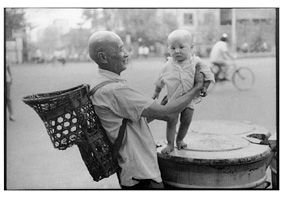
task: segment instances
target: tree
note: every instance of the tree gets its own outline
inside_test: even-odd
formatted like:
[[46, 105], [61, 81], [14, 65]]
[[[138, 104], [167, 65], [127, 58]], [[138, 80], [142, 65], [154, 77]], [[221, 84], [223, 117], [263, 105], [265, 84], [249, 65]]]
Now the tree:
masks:
[[92, 24], [92, 27], [95, 28], [99, 29], [102, 27], [107, 30], [112, 31], [116, 29], [119, 25], [119, 17], [117, 17], [118, 9], [86, 9], [84, 10], [83, 11], [83, 16], [85, 19], [85, 21], [90, 20], [91, 20]]
[[157, 42], [164, 43], [166, 42], [168, 34], [179, 26], [177, 24], [176, 16], [171, 13], [169, 13], [158, 15], [158, 9], [119, 9], [118, 11], [119, 17], [121, 17], [125, 32], [128, 32], [132, 37], [134, 41], [138, 41], [139, 37], [143, 39], [142, 43], [148, 46], [153, 44]]
[[27, 22], [24, 16], [25, 14], [25, 10], [22, 8], [5, 8], [5, 40], [8, 41], [14, 41], [14, 33], [19, 33], [20, 37], [22, 37], [23, 41], [23, 48], [22, 52], [23, 58], [23, 62], [28, 61], [29, 45], [27, 36], [26, 32], [26, 28], [32, 28], [31, 24]]
[[26, 27], [27, 23], [25, 20], [24, 15], [25, 14], [23, 10], [24, 9], [9, 8], [5, 8], [5, 36], [6, 40], [13, 40], [13, 32], [17, 31], [22, 30]]
[[147, 45], [151, 45], [158, 41], [162, 43], [167, 40], [167, 36], [170, 32], [178, 27], [177, 24], [175, 15], [168, 13], [164, 15], [158, 16], [158, 9], [107, 9], [99, 10], [85, 10], [83, 13], [85, 20], [92, 20], [93, 27], [97, 27], [102, 26], [107, 30], [113, 31], [119, 33], [120, 37], [125, 37], [125, 35], [130, 34], [133, 42], [138, 42], [139, 38], [142, 38], [142, 44]]
[[42, 35], [39, 39], [38, 43], [38, 47], [43, 51], [41, 52], [48, 54], [52, 54], [53, 52], [61, 41], [61, 37], [58, 29], [54, 27], [50, 26], [44, 30], [44, 31]]
[[71, 55], [72, 54], [73, 55], [74, 53], [78, 55], [79, 56], [84, 56], [87, 49], [86, 48], [87, 44], [88, 46], [88, 40], [90, 36], [90, 32], [88, 29], [84, 29], [80, 28], [81, 29], [71, 29], [70, 32], [65, 35], [64, 36], [65, 44], [68, 48]]
[[93, 27], [98, 26], [98, 23], [96, 19], [97, 19], [99, 14], [97, 9], [84, 9], [83, 12], [83, 14], [82, 14], [85, 20], [86, 21], [91, 20], [92, 24]]
[[161, 20], [159, 22], [159, 26], [156, 26], [159, 28], [155, 28], [156, 35], [157, 39], [156, 40], [163, 44], [167, 42], [167, 38], [170, 33], [178, 28], [178, 26], [177, 19], [175, 15], [171, 13], [167, 13], [161, 16]]

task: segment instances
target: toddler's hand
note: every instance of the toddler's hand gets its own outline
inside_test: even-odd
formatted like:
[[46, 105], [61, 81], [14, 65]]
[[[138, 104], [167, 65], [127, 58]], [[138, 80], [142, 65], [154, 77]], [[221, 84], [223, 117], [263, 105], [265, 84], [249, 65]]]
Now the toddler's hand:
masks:
[[195, 73], [194, 82], [195, 86], [199, 86], [203, 87], [204, 79], [204, 74], [200, 72], [200, 66], [198, 65], [196, 65], [196, 69]]
[[159, 97], [159, 93], [157, 92], [155, 92], [152, 97], [154, 99], [158, 99]]
[[203, 87], [200, 93], [200, 96], [203, 97], [207, 96], [207, 88], [205, 87]]

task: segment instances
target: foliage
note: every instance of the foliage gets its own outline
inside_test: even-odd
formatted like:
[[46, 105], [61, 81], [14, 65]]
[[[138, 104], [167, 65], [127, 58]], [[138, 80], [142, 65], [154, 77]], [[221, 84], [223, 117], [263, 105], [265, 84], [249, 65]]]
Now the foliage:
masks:
[[85, 10], [83, 13], [85, 20], [92, 20], [92, 26], [98, 28], [102, 26], [107, 30], [115, 31], [122, 37], [128, 34], [131, 35], [132, 42], [138, 42], [139, 38], [142, 38], [141, 44], [149, 46], [155, 44], [153, 43], [158, 42], [165, 43], [167, 36], [172, 30], [177, 28], [176, 18], [173, 14], [169, 13], [165, 15], [158, 16], [158, 9], [104, 9], [102, 10]]
[[139, 37], [143, 39], [142, 43], [148, 46], [156, 42], [160, 42], [162, 43], [167, 40], [168, 35], [173, 29], [177, 28], [176, 18], [172, 14], [164, 15], [157, 17], [157, 9], [121, 9], [119, 11], [123, 24], [125, 28], [125, 31], [132, 35], [133, 41], [138, 41]]
[[64, 34], [64, 38], [66, 45], [71, 53], [73, 53], [75, 50], [79, 55], [83, 54], [83, 53], [86, 49], [87, 43], [88, 45], [88, 40], [91, 34], [89, 29], [80, 29], [71, 29], [65, 36]]
[[39, 39], [38, 43], [38, 47], [42, 50], [42, 52], [49, 54], [52, 54], [53, 52], [61, 41], [60, 34], [58, 29], [52, 26], [48, 26], [44, 31], [42, 35]]
[[10, 8], [6, 8], [5, 11], [5, 36], [6, 40], [13, 40], [13, 31], [17, 31], [21, 30], [26, 27], [27, 24], [25, 20], [24, 15], [23, 9]]

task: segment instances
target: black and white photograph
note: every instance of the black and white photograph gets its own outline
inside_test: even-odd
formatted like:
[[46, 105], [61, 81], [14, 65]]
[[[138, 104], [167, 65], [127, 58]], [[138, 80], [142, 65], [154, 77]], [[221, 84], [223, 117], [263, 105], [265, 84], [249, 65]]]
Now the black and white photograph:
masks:
[[25, 190], [179, 190], [279, 190], [279, 11], [279, 7], [271, 5], [267, 7], [229, 7], [225, 6], [215, 7], [157, 7], [97, 7], [94, 2], [90, 7], [45, 7], [3, 6], [4, 24], [3, 62], [4, 102], [3, 120], [4, 154], [4, 191]]

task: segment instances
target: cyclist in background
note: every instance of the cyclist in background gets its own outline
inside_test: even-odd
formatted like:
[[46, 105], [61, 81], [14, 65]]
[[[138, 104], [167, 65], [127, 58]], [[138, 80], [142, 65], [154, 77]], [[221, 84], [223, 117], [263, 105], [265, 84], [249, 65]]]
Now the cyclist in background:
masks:
[[[210, 62], [218, 66], [219, 67], [219, 71], [215, 74], [215, 79], [227, 80], [226, 75], [227, 77], [228, 64], [227, 60], [234, 60], [234, 58], [230, 53], [228, 49], [227, 43], [228, 41], [228, 36], [225, 32], [220, 39], [213, 47], [210, 54]], [[223, 78], [221, 75], [219, 78], [219, 74], [223, 73]]]

